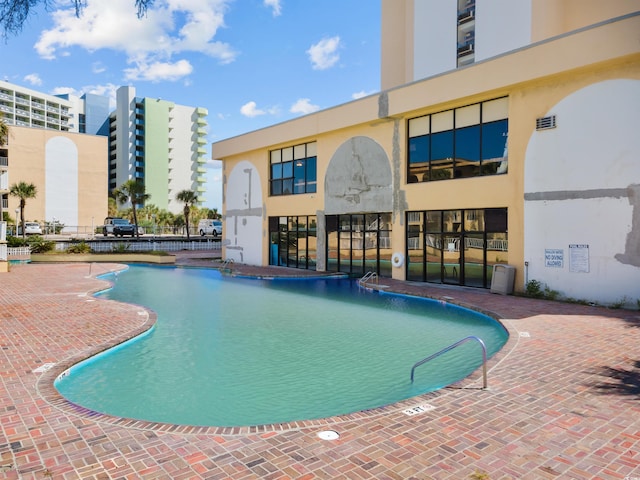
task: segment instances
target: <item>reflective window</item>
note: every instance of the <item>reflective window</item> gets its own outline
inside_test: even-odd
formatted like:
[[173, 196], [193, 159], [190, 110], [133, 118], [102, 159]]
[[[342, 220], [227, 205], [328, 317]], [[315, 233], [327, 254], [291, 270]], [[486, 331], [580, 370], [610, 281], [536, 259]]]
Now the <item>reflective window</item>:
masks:
[[411, 119], [408, 123], [409, 139], [408, 137], [407, 183], [412, 183], [507, 173], [508, 107], [508, 97], [498, 99]]
[[312, 193], [316, 192], [317, 177], [316, 166], [317, 162], [316, 153], [316, 144], [313, 142], [271, 151], [269, 156], [271, 168], [270, 169], [270, 195], [273, 196]]
[[315, 216], [290, 216], [286, 217], [269, 217], [269, 235], [270, 241], [269, 264], [295, 268], [315, 270], [317, 255], [317, 224]]
[[417, 212], [407, 212], [406, 223], [407, 253], [406, 276], [408, 280], [471, 286], [485, 288], [490, 288], [494, 264], [508, 263], [507, 208], [492, 208], [490, 209], [444, 210]]
[[326, 243], [327, 247], [327, 271], [342, 272], [360, 276], [367, 272], [374, 272], [381, 276], [391, 276], [391, 260], [392, 252], [391, 239], [392, 217], [390, 213], [376, 213], [374, 214], [359, 214], [329, 215], [325, 217], [327, 233]]

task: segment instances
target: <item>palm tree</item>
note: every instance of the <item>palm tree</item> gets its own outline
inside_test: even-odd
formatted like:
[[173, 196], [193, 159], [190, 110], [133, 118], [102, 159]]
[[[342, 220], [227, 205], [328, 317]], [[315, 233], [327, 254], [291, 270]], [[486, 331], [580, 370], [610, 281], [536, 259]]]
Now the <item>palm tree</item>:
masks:
[[144, 204], [144, 202], [150, 198], [150, 194], [146, 194], [144, 184], [135, 180], [137, 179], [130, 179], [124, 183], [118, 188], [113, 191], [113, 194], [119, 203], [124, 204], [131, 201], [133, 217], [135, 228], [136, 238], [139, 238], [137, 217], [136, 210], [136, 206]]
[[19, 183], [11, 185], [9, 195], [20, 198], [19, 208], [20, 206], [20, 214], [22, 235], [23, 239], [25, 238], [24, 215], [24, 210], [26, 203], [26, 199], [35, 198], [37, 194], [37, 189], [35, 185], [31, 183], [19, 182]]
[[185, 222], [186, 226], [187, 236], [187, 240], [190, 240], [189, 225], [189, 216], [191, 207], [195, 205], [198, 201], [198, 197], [197, 193], [191, 190], [183, 190], [176, 194], [176, 200], [184, 203], [184, 207], [183, 209]]
[[[1, 112], [0, 115], [0, 147], [5, 145], [8, 140], [9, 128], [7, 124], [3, 121], [1, 117]], [[2, 207], [2, 198], [4, 194], [0, 193], [0, 221], [1, 223], [4, 219]]]
[[117, 200], [113, 197], [109, 197], [108, 200], [108, 215], [109, 217], [113, 217], [117, 216], [118, 212]]

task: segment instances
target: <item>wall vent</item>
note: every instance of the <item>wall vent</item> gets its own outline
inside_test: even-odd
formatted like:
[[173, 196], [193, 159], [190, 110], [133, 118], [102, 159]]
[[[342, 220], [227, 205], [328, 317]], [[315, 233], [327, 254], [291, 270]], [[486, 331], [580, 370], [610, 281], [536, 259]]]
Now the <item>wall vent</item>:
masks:
[[556, 115], [546, 116], [548, 117], [537, 118], [536, 121], [536, 130], [542, 130], [547, 129], [556, 128]]

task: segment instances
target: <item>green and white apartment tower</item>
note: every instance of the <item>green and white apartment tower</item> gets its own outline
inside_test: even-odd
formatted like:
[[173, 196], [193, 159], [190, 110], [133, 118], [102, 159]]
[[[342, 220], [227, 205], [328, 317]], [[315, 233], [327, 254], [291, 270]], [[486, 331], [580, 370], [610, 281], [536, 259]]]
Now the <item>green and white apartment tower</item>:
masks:
[[177, 193], [183, 190], [192, 190], [198, 193], [199, 204], [205, 201], [206, 163], [207, 108], [184, 106], [166, 100], [135, 96], [135, 87], [123, 86], [117, 90], [116, 109], [110, 116], [109, 137], [109, 193], [130, 179], [135, 179], [145, 185], [146, 193], [150, 194], [149, 203], [173, 213], [180, 213], [184, 205], [175, 199]]

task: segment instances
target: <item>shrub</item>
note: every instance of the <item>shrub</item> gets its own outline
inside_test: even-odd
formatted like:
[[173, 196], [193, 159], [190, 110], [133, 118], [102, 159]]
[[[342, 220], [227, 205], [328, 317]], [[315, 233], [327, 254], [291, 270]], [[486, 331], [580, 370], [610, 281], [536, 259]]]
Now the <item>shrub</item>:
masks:
[[41, 236], [32, 236], [27, 239], [27, 243], [30, 248], [32, 253], [45, 253], [53, 250], [55, 246], [55, 242], [53, 241], [44, 240]]
[[81, 242], [72, 244], [67, 248], [67, 252], [69, 253], [76, 254], [82, 254], [91, 253], [91, 246], [85, 242], [83, 241]]
[[28, 245], [28, 240], [13, 236], [8, 236], [7, 239], [7, 247], [10, 248], [16, 248], [23, 247]]
[[537, 298], [542, 298], [544, 295], [542, 284], [540, 281], [534, 279], [527, 282], [525, 292], [526, 296]]
[[130, 244], [120, 243], [119, 244], [113, 245], [112, 248], [112, 252], [115, 253], [125, 253], [129, 250]]

